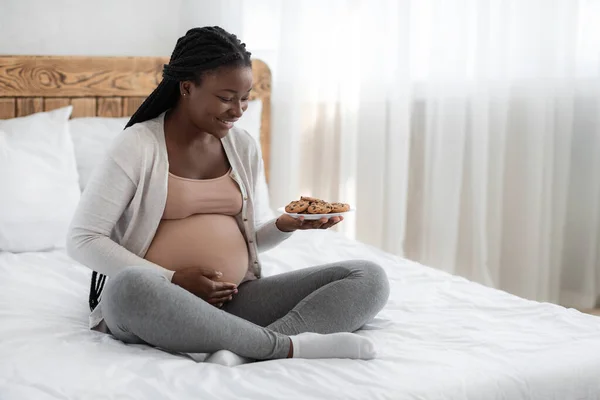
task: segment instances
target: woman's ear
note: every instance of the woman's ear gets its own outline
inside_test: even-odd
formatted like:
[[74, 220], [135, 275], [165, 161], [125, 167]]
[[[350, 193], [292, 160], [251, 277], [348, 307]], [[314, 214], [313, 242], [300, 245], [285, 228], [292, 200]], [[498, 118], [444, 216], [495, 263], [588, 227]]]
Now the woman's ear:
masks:
[[193, 82], [189, 81], [181, 81], [179, 86], [180, 90], [180, 94], [183, 96], [189, 96], [191, 87], [193, 84]]

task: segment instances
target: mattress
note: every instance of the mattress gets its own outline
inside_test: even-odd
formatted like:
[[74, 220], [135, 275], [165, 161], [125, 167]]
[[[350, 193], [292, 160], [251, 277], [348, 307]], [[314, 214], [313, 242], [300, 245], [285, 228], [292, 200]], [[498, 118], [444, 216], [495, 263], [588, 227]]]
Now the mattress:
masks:
[[142, 345], [126, 345], [107, 335], [89, 330], [87, 301], [90, 271], [70, 259], [61, 251], [17, 254], [0, 253], [0, 400], [47, 399], [360, 399], [541, 399], [600, 399], [600, 318], [557, 306], [529, 301], [421, 265], [397, 258], [329, 231], [299, 232], [276, 248], [263, 255], [265, 276], [337, 260], [361, 258], [376, 261], [386, 269], [391, 285], [391, 297], [384, 310], [358, 333], [372, 338], [378, 347], [379, 357], [372, 361], [287, 359], [253, 363], [233, 368], [201, 363], [204, 355], [173, 354]]

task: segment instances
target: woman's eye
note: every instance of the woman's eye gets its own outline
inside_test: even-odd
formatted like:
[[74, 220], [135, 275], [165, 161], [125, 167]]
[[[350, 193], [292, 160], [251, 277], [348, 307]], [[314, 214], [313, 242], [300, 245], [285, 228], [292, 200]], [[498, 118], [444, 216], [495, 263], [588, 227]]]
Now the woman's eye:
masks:
[[232, 101], [234, 99], [230, 98], [227, 98], [218, 96], [221, 101], [227, 103]]
[[247, 97], [244, 98], [242, 98], [241, 101], [246, 102], [250, 99]]

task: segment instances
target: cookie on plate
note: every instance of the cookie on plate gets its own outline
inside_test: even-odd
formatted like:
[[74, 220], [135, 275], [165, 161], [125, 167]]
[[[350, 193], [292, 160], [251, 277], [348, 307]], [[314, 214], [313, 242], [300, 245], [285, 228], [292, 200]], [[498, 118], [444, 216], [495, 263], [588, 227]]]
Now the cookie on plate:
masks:
[[307, 212], [310, 214], [326, 214], [330, 212], [331, 208], [331, 207], [328, 203], [324, 203], [312, 202], [308, 207]]
[[285, 208], [285, 211], [289, 213], [302, 213], [306, 211], [309, 207], [310, 203], [307, 201], [301, 200], [297, 200], [299, 201], [293, 201], [288, 204]]
[[320, 198], [305, 196], [301, 196], [301, 200], [307, 201], [310, 203], [314, 203], [312, 202], [319, 203], [324, 203], [324, 200], [318, 199]]
[[335, 203], [331, 203], [332, 208], [331, 212], [334, 213], [339, 213], [346, 212], [350, 210], [350, 206], [346, 203], [336, 202]]

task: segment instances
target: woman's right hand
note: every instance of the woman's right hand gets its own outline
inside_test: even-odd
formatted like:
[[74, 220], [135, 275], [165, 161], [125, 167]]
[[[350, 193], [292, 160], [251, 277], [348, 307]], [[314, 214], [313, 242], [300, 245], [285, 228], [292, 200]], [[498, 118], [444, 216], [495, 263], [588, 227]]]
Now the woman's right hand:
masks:
[[223, 275], [215, 270], [196, 267], [188, 267], [175, 272], [172, 278], [172, 283], [181, 287], [193, 294], [201, 298], [209, 303], [219, 307], [225, 302], [231, 300], [233, 295], [237, 293], [237, 286], [232, 283], [215, 281]]

